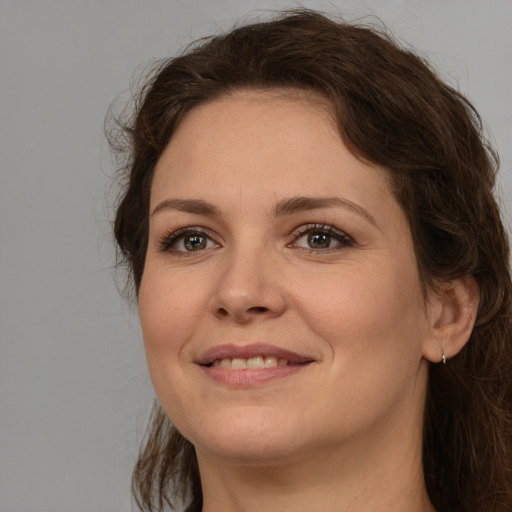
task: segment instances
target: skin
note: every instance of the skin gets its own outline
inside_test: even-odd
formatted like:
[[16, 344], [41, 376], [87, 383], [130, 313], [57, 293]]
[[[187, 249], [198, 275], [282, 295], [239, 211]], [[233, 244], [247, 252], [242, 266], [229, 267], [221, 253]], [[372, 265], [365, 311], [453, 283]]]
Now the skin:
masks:
[[[421, 435], [429, 359], [439, 361], [450, 342], [439, 330], [461, 318], [455, 310], [446, 307], [446, 297], [458, 297], [454, 286], [443, 296], [431, 293], [426, 303], [423, 295], [407, 219], [389, 189], [384, 170], [356, 159], [343, 144], [321, 98], [309, 99], [299, 93], [245, 91], [199, 106], [185, 117], [157, 164], [151, 191], [149, 246], [139, 296], [139, 311], [150, 374], [161, 405], [182, 434], [195, 445], [201, 474], [205, 512], [224, 511], [433, 511], [425, 491], [421, 461]], [[313, 362], [292, 375], [260, 384], [241, 387], [214, 381], [197, 362], [208, 349], [223, 344], [265, 343], [305, 355]], [[276, 214], [276, 205], [303, 195], [312, 198], [342, 198], [344, 204], [331, 202], [312, 209], [297, 208]], [[186, 211], [173, 200], [206, 200], [217, 212]], [[168, 235], [185, 228], [204, 245], [195, 251], [183, 230], [173, 242]], [[312, 247], [308, 234], [329, 241], [326, 248]]]

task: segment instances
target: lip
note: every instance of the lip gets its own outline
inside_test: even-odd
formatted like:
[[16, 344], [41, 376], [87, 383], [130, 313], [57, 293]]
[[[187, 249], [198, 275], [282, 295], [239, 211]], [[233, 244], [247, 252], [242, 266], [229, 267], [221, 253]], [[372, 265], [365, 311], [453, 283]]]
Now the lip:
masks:
[[271, 345], [260, 343], [244, 345], [225, 344], [214, 347], [201, 354], [195, 362], [202, 366], [208, 365], [219, 359], [231, 358], [242, 358], [246, 359], [262, 355], [286, 359], [291, 363], [301, 365], [299, 364], [307, 363], [315, 361], [310, 357]]
[[[230, 386], [246, 388], [263, 384], [290, 376], [302, 371], [316, 361], [309, 357], [271, 345], [258, 343], [243, 346], [230, 344], [213, 347], [201, 355], [195, 362], [209, 378], [219, 383]], [[214, 360], [229, 358], [241, 358], [246, 359], [263, 355], [286, 359], [293, 365], [259, 369], [247, 369], [235, 370], [211, 366]]]

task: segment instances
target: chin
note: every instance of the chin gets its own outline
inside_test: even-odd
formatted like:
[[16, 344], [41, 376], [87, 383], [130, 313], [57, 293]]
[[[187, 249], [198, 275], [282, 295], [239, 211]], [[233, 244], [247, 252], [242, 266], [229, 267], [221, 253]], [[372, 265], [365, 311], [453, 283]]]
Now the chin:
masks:
[[211, 416], [203, 421], [201, 429], [183, 430], [184, 435], [196, 447], [196, 451], [205, 453], [228, 460], [243, 462], [248, 464], [269, 463], [273, 460], [282, 460], [291, 456], [298, 448], [291, 440], [298, 440], [297, 421], [286, 421], [282, 418], [256, 411], [252, 407], [242, 412], [239, 407], [238, 410], [224, 411], [216, 416]]

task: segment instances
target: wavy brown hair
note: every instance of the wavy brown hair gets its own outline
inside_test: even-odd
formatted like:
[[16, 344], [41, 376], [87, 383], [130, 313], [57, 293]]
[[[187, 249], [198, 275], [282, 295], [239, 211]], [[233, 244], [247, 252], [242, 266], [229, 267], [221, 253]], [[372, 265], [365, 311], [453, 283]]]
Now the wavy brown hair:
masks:
[[[110, 142], [126, 159], [120, 175], [124, 185], [117, 207], [114, 230], [122, 260], [127, 264], [137, 294], [143, 273], [148, 237], [150, 187], [155, 165], [183, 117], [197, 105], [242, 89], [286, 88], [316, 91], [330, 101], [341, 139], [357, 157], [386, 168], [394, 195], [408, 218], [421, 277], [425, 289], [437, 283], [472, 274], [479, 284], [480, 300], [475, 328], [465, 348], [446, 365], [431, 365], [424, 423], [423, 458], [424, 474], [430, 499], [438, 512], [510, 512], [512, 508], [512, 353], [511, 288], [508, 241], [493, 192], [498, 159], [484, 137], [478, 113], [462, 95], [439, 79], [427, 62], [393, 40], [384, 30], [328, 18], [311, 10], [285, 12], [270, 21], [238, 27], [226, 34], [201, 40], [181, 55], [159, 63], [137, 96], [133, 115], [110, 132]], [[194, 448], [172, 425], [157, 404], [132, 478], [133, 495], [141, 510], [156, 511], [174, 503], [175, 498], [192, 500], [188, 510], [201, 510], [202, 501], [200, 480]]]

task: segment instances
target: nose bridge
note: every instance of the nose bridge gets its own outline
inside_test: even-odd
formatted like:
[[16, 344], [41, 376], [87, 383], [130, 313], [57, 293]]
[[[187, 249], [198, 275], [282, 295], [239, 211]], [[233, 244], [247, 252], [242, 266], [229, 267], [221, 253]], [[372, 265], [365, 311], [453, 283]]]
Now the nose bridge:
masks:
[[254, 237], [249, 240], [241, 241], [227, 248], [223, 257], [219, 272], [216, 277], [217, 281], [212, 299], [212, 312], [218, 317], [229, 317], [239, 322], [244, 322], [254, 318], [277, 316], [282, 313], [285, 304], [284, 297], [278, 284], [276, 263], [267, 244], [263, 240], [259, 241]]

